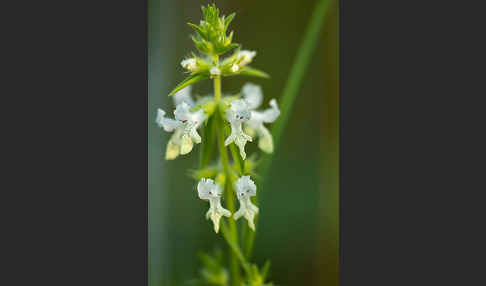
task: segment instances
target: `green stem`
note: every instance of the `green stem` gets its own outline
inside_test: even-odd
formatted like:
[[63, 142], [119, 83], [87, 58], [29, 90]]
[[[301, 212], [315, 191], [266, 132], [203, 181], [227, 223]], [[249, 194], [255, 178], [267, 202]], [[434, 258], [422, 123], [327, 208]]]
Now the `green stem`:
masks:
[[227, 242], [235, 256], [237, 257], [246, 273], [250, 276], [250, 272], [249, 265], [242, 252], [237, 243], [236, 245], [235, 243], [231, 238], [228, 227], [227, 227], [225, 222], [223, 222], [221, 227], [223, 235], [223, 236]]
[[214, 79], [214, 84], [215, 98], [218, 104], [221, 98], [221, 78], [220, 76], [216, 76]]
[[[227, 180], [226, 179], [225, 195], [227, 207], [232, 214], [235, 210], [235, 204], [233, 190], [233, 175], [230, 166], [227, 151], [224, 142], [224, 123], [219, 109], [216, 113], [217, 139], [220, 152], [220, 158]], [[235, 221], [230, 218], [229, 221], [229, 228], [224, 227], [223, 233], [231, 249], [234, 250], [234, 245], [238, 246], [238, 235]], [[237, 254], [232, 250], [230, 253], [230, 266], [233, 285], [238, 286], [240, 285], [241, 277]], [[218, 109], [221, 98], [221, 77], [217, 75], [214, 79], [214, 86], [215, 98], [218, 104]]]
[[[303, 41], [298, 51], [289, 76], [283, 91], [280, 106], [281, 113], [279, 118], [272, 127], [272, 134], [274, 142], [274, 154], [265, 156], [259, 168], [261, 171], [262, 179], [257, 184], [258, 189], [262, 188], [263, 182], [268, 175], [273, 156], [277, 150], [284, 129], [287, 124], [290, 115], [296, 98], [303, 81], [305, 73], [309, 64], [312, 55], [317, 45], [324, 19], [329, 6], [329, 0], [319, 0], [317, 3], [310, 21], [306, 29]], [[249, 232], [246, 243], [245, 254], [248, 259], [251, 255], [255, 234], [254, 232]], [[257, 216], [255, 224], [259, 221]]]

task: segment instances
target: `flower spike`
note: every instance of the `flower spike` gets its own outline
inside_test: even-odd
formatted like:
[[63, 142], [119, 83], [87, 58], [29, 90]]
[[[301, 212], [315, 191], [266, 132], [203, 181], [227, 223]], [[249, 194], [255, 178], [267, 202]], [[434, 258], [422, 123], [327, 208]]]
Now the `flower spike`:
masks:
[[219, 223], [222, 216], [230, 217], [231, 215], [230, 211], [222, 207], [220, 202], [222, 193], [221, 188], [219, 184], [215, 184], [212, 179], [206, 179], [204, 178], [199, 181], [197, 188], [199, 198], [203, 200], [208, 200], [210, 204], [210, 208], [206, 214], [206, 219], [210, 218], [213, 222], [215, 232], [218, 233], [219, 229]]
[[250, 197], [256, 195], [256, 187], [255, 183], [251, 180], [250, 176], [243, 176], [238, 179], [235, 183], [235, 188], [238, 200], [239, 200], [240, 206], [239, 210], [235, 214], [234, 212], [233, 218], [236, 220], [243, 216], [247, 219], [250, 228], [255, 231], [254, 218], [259, 211], [258, 207], [252, 204]]

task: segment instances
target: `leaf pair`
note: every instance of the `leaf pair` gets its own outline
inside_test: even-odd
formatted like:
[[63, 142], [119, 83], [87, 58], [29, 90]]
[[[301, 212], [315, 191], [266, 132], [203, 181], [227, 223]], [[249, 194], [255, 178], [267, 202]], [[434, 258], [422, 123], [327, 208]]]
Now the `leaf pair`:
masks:
[[[208, 73], [200, 73], [196, 74], [192, 74], [190, 75], [180, 83], [170, 92], [168, 96], [172, 96], [173, 95], [182, 89], [188, 86], [196, 83], [210, 78], [210, 74]], [[263, 78], [269, 78], [268, 74], [260, 70], [253, 68], [248, 67], [244, 67], [238, 72], [231, 76], [238, 75], [242, 75], [258, 77]]]

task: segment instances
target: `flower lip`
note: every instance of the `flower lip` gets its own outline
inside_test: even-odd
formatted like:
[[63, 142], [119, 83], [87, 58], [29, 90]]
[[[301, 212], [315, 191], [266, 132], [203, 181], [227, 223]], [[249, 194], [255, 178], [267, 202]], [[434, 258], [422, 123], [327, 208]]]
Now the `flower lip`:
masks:
[[249, 109], [252, 110], [257, 108], [261, 105], [263, 98], [263, 94], [262, 90], [260, 86], [252, 83], [246, 83], [242, 88], [241, 93], [243, 96], [248, 105]]
[[241, 121], [246, 121], [250, 120], [251, 116], [251, 113], [245, 100], [244, 100], [239, 99], [232, 102], [230, 110], [229, 119], [230, 123], [232, 120], [230, 119]]

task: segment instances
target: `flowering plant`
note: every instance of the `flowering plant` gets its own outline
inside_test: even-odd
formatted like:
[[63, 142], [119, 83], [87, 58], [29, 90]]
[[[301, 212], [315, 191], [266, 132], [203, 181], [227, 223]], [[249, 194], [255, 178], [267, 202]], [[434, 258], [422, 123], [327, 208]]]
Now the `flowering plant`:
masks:
[[[278, 119], [280, 112], [276, 99], [271, 99], [268, 109], [258, 110], [263, 101], [263, 93], [261, 87], [252, 83], [246, 83], [239, 94], [222, 96], [221, 83], [223, 77], [241, 75], [268, 78], [266, 73], [249, 66], [256, 55], [256, 51], [242, 50], [239, 44], [232, 42], [233, 31], [228, 34], [228, 28], [235, 15], [221, 16], [214, 4], [202, 8], [203, 18], [198, 25], [188, 23], [196, 32], [192, 39], [198, 52], [182, 60], [181, 65], [189, 74], [168, 96], [173, 96], [175, 107], [174, 118], [169, 118], [164, 110], [158, 109], [156, 119], [158, 126], [167, 132], [173, 132], [166, 149], [165, 157], [168, 161], [190, 153], [197, 144], [202, 144], [200, 166], [192, 174], [197, 183], [197, 195], [201, 200], [209, 202], [209, 208], [204, 217], [212, 221], [214, 232], [218, 235], [220, 230], [229, 247], [230, 275], [226, 269], [219, 254], [203, 254], [201, 258], [204, 267], [198, 282], [204, 285], [249, 285], [253, 286], [272, 285], [267, 282], [268, 262], [261, 268], [249, 261], [254, 235], [249, 235], [246, 241], [240, 242], [236, 220], [243, 217], [247, 222], [245, 231], [252, 232], [257, 230], [255, 219], [260, 209], [256, 203], [257, 187], [254, 181], [256, 163], [255, 156], [246, 157], [245, 147], [248, 142], [258, 142], [259, 149], [266, 153], [272, 153], [274, 148], [272, 135], [264, 124], [272, 123]], [[193, 84], [208, 79], [214, 82], [214, 94], [193, 100], [191, 93]], [[213, 153], [214, 145], [218, 146], [218, 153]], [[232, 50], [232, 54], [225, 58], [221, 57]], [[240, 205], [236, 211], [237, 199]], [[202, 137], [198, 132], [203, 128]]]

